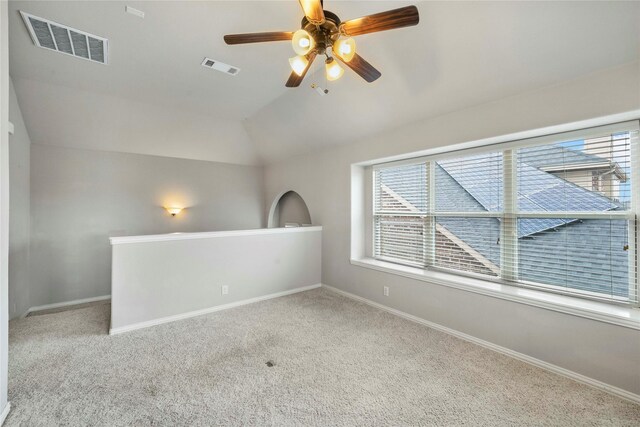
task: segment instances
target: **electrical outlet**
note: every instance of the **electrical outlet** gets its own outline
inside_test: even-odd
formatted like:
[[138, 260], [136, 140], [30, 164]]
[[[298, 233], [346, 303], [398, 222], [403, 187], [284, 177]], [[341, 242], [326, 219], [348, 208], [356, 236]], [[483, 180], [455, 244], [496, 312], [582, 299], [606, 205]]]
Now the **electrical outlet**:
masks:
[[221, 288], [221, 291], [222, 295], [227, 295], [229, 292], [229, 287], [227, 285], [223, 285]]
[[389, 296], [389, 288], [388, 286], [384, 286], [383, 288], [383, 292], [384, 296]]

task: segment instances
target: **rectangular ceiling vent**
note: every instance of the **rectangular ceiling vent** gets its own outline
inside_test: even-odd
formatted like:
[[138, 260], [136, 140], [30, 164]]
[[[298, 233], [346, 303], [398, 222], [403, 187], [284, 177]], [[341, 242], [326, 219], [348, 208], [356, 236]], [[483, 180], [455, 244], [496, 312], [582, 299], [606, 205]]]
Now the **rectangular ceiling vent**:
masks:
[[20, 11], [24, 21], [33, 41], [36, 46], [52, 50], [79, 58], [105, 64], [107, 64], [108, 52], [108, 39], [94, 35], [51, 21]]
[[235, 76], [239, 73], [240, 69], [237, 67], [232, 66], [219, 61], [208, 58], [205, 57], [201, 64], [203, 66], [207, 68], [213, 69], [227, 74]]

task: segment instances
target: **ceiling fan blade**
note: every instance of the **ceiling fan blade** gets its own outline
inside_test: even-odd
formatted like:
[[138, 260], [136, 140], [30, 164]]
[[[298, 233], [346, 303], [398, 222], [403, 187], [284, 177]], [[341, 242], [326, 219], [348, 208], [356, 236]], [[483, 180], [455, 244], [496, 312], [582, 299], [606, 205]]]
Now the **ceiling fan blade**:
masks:
[[339, 59], [342, 63], [350, 68], [359, 75], [365, 80], [370, 83], [376, 80], [381, 77], [381, 73], [374, 67], [360, 56], [356, 53], [352, 59], [348, 62], [344, 61], [338, 55], [334, 55], [335, 58]]
[[298, 75], [297, 73], [293, 72], [291, 74], [285, 85], [287, 87], [298, 87], [301, 83], [305, 76], [307, 72], [310, 68], [317, 54], [314, 50], [308, 54], [306, 56], [309, 62], [307, 66], [303, 71], [302, 75]]
[[419, 23], [419, 14], [416, 6], [409, 6], [400, 8], [347, 21], [341, 23], [340, 28], [341, 33], [347, 36], [354, 36], [376, 32], [389, 30], [416, 25]]
[[310, 23], [314, 24], [319, 25], [325, 22], [325, 18], [323, 10], [323, 5], [321, 0], [299, 0], [300, 5], [301, 5], [305, 15]]
[[224, 41], [229, 45], [264, 42], [281, 41], [290, 41], [293, 36], [293, 32], [263, 32], [259, 33], [232, 34], [224, 36]]

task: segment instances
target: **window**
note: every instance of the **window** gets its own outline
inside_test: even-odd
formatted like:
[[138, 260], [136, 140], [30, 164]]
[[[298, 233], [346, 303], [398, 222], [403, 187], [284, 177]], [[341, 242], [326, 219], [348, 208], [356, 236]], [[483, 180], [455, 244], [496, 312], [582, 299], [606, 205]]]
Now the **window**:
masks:
[[632, 122], [582, 131], [496, 145], [471, 151], [462, 151], [374, 167], [373, 246], [374, 257], [381, 260], [426, 269], [436, 269], [523, 286], [597, 299], [637, 305], [638, 301], [636, 224], [638, 183], [638, 123]]

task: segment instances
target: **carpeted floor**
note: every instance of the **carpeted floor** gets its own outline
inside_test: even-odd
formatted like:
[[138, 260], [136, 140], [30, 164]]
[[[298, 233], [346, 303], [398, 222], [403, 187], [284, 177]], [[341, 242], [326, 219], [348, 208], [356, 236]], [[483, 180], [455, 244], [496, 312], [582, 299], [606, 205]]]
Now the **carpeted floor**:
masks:
[[11, 321], [10, 327], [9, 395], [12, 407], [5, 426], [109, 426], [300, 425], [304, 426], [439, 425], [539, 426], [544, 425], [640, 425], [640, 406], [351, 300], [323, 289], [319, 289], [116, 336], [107, 336], [110, 305], [101, 305]]
[[28, 313], [26, 317], [31, 317], [50, 314], [82, 308], [91, 307], [98, 305], [105, 304], [110, 304], [110, 299], [106, 299], [106, 300], [77, 304], [76, 305], [59, 307], [50, 309], [40, 310], [33, 312]]

